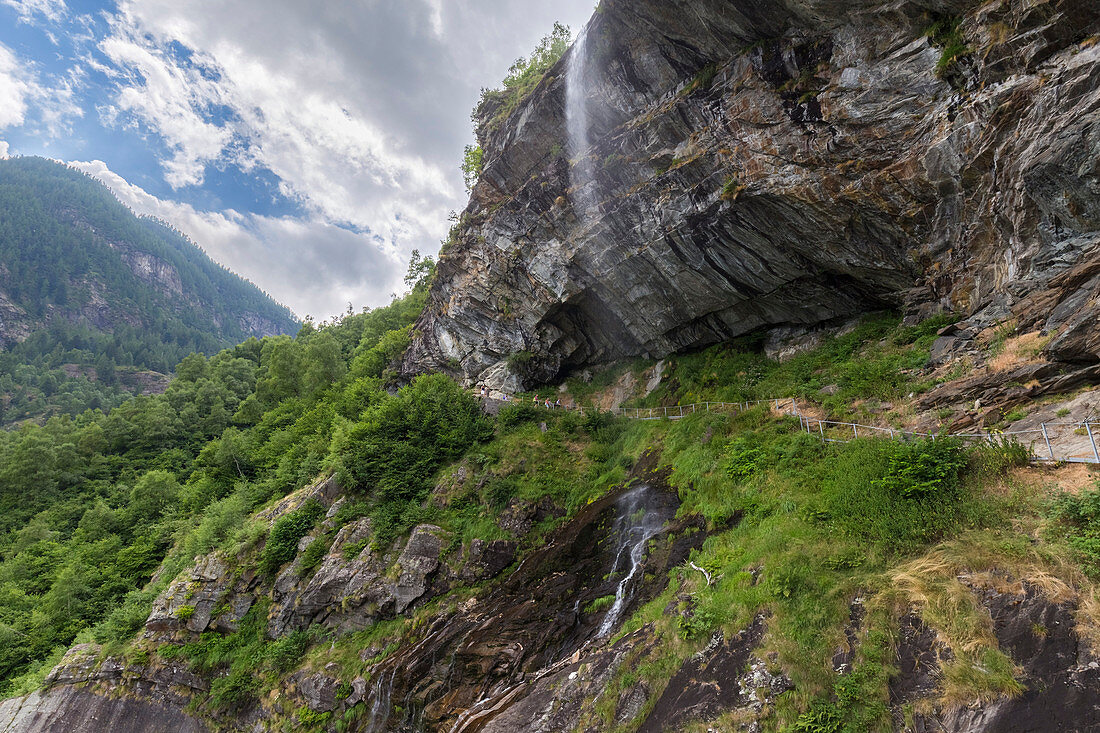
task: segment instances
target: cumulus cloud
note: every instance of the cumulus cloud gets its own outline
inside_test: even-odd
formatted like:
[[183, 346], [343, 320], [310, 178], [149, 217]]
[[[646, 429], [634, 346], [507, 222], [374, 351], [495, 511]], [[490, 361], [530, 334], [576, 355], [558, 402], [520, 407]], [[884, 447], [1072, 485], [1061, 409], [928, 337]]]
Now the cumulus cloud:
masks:
[[32, 65], [19, 57], [7, 46], [0, 44], [0, 129], [32, 124], [39, 127], [45, 136], [56, 137], [68, 131], [71, 118], [82, 116], [82, 110], [76, 102], [71, 79], [56, 79], [48, 85], [41, 82]]
[[158, 217], [185, 232], [216, 261], [257, 284], [300, 315], [312, 315], [323, 318], [343, 312], [348, 304], [378, 306], [388, 302], [390, 294], [401, 290], [405, 264], [390, 250], [384, 250], [368, 235], [356, 233], [321, 221], [286, 217], [268, 217], [234, 211], [203, 211], [186, 204], [160, 199], [114, 172], [102, 160], [69, 162], [68, 164], [102, 180], [123, 203], [139, 214]]
[[[379, 305], [398, 289], [411, 250], [434, 254], [449, 225], [448, 212], [466, 204], [459, 166], [464, 145], [472, 141], [470, 115], [481, 87], [498, 84], [515, 58], [529, 52], [557, 19], [578, 27], [592, 12], [592, 0], [562, 0], [554, 4], [523, 0], [367, 0], [361, 3], [304, 3], [299, 0], [208, 0], [200, 11], [177, 0], [120, 0], [93, 16], [60, 0], [0, 0], [23, 20], [62, 39], [54, 57], [29, 66], [0, 45], [0, 126], [21, 126], [20, 152], [36, 131], [67, 144], [31, 150], [84, 161], [75, 165], [104, 179], [134, 210], [163, 218], [190, 235], [220, 263], [244, 275], [301, 314], [330, 315], [353, 305]], [[83, 106], [98, 112], [64, 136]], [[110, 165], [142, 182], [142, 189], [113, 174]], [[271, 211], [295, 211], [295, 217], [264, 216]]]
[[8, 157], [9, 145], [6, 141], [0, 140], [0, 159], [5, 159]]

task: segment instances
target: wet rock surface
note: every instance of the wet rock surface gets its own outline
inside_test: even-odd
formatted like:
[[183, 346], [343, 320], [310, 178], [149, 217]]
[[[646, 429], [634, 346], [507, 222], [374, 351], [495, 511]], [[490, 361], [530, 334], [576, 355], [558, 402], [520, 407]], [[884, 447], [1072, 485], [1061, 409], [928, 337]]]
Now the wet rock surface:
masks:
[[[427, 367], [459, 372], [470, 381], [510, 390], [601, 361], [643, 354], [659, 356], [770, 327], [803, 328], [892, 304], [925, 316], [946, 310], [1020, 315], [1067, 331], [1050, 345], [1054, 360], [1100, 360], [1091, 295], [1096, 286], [1100, 133], [1090, 121], [1100, 107], [1100, 46], [1081, 42], [1100, 30], [1100, 8], [1086, 0], [903, 3], [782, 1], [773, 3], [608, 0], [586, 28], [584, 60], [570, 52], [502, 126], [480, 130], [486, 165], [454, 240], [441, 259], [429, 306], [403, 366], [407, 374]], [[937, 75], [942, 50], [924, 35], [933, 15], [961, 15], [963, 37], [974, 52]], [[569, 70], [583, 62], [586, 151], [575, 151], [567, 124]], [[520, 367], [509, 355], [530, 354]]]
[[[968, 705], [935, 714], [918, 715], [911, 729], [917, 733], [1037, 733], [1049, 731], [1090, 731], [1100, 729], [1100, 665], [1077, 634], [1074, 601], [1055, 602], [1043, 594], [1034, 584], [1013, 582], [1005, 576], [995, 587], [983, 582], [971, 585], [971, 578], [960, 575], [960, 581], [970, 585], [982, 607], [988, 611], [999, 647], [1019, 666], [1024, 690], [1018, 697]], [[897, 711], [902, 704], [933, 696], [939, 685], [940, 663], [951, 659], [951, 653], [936, 640], [936, 633], [925, 625], [914, 612], [899, 620], [898, 661], [899, 673], [890, 683], [890, 701]]]
[[[571, 521], [549, 537], [545, 546], [527, 555], [514, 572], [482, 598], [472, 600], [458, 610], [434, 619], [417, 645], [402, 649], [378, 665], [381, 675], [389, 675], [391, 700], [405, 711], [402, 724], [413, 730], [417, 724], [436, 731], [460, 723], [458, 730], [478, 730], [504, 715], [521, 702], [529, 711], [547, 707], [532, 730], [557, 730], [569, 716], [564, 709], [579, 711], [580, 699], [568, 690], [588, 689], [583, 685], [564, 685], [581, 664], [593, 670], [604, 652], [596, 637], [607, 610], [588, 610], [592, 601], [615, 593], [619, 578], [607, 576], [621, 554], [612, 537], [617, 502], [628, 489], [613, 493], [587, 506]], [[669, 520], [662, 532], [654, 536], [639, 579], [624, 608], [624, 615], [656, 594], [664, 584], [657, 580], [682, 561], [705, 537], [692, 519], [672, 520], [679, 500], [666, 487], [647, 487], [647, 509]], [[498, 726], [484, 730], [509, 730]]]
[[766, 616], [758, 615], [750, 626], [728, 640], [716, 636], [708, 647], [685, 662], [672, 678], [651, 712], [639, 729], [639, 733], [656, 733], [679, 729], [689, 722], [706, 722], [722, 713], [739, 708], [761, 709], [765, 701], [792, 688], [791, 683], [781, 674], [770, 674], [764, 660], [754, 659], [754, 653], [766, 630]]
[[952, 732], [975, 731], [982, 733], [1037, 733], [1051, 731], [1091, 731], [1100, 729], [1100, 666], [1078, 637], [1074, 617], [1075, 605], [1070, 602], [1055, 604], [1032, 585], [1025, 583], [1020, 592], [1001, 592], [988, 587], [974, 589], [982, 603], [989, 611], [999, 645], [1023, 670], [1022, 682], [1026, 690], [1018, 697], [979, 707], [962, 709], [947, 715], [940, 721], [941, 729]]

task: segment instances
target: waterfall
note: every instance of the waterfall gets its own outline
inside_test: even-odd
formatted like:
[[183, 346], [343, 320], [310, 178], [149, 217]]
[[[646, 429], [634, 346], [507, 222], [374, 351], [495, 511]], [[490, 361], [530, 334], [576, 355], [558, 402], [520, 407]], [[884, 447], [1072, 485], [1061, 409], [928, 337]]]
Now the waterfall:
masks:
[[629, 561], [629, 569], [618, 584], [614, 601], [604, 618], [597, 633], [598, 638], [610, 633], [621, 616], [629, 598], [632, 583], [642, 566], [648, 541], [661, 531], [665, 519], [659, 512], [648, 510], [645, 499], [650, 487], [646, 485], [641, 485], [624, 494], [616, 503], [616, 517], [612, 531], [618, 545], [612, 572], [623, 572], [625, 563]]
[[387, 679], [384, 670], [378, 675], [374, 691], [374, 699], [366, 729], [367, 733], [373, 733], [377, 730], [384, 730], [391, 711], [391, 701], [392, 691], [396, 670], [396, 666]]
[[582, 29], [572, 47], [567, 64], [566, 79], [566, 123], [568, 138], [567, 152], [571, 161], [570, 180], [572, 188], [571, 202], [581, 221], [587, 218], [587, 211], [592, 202], [589, 187], [593, 179], [591, 162], [588, 155], [589, 143], [588, 137], [587, 74], [586, 31]]

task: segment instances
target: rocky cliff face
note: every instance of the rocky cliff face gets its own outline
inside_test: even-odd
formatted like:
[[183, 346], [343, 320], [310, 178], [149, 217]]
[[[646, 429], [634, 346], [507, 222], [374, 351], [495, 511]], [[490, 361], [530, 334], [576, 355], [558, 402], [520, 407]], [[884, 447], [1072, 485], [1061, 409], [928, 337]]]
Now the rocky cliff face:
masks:
[[903, 307], [920, 316], [946, 308], [988, 320], [1003, 318], [1031, 294], [1061, 287], [1043, 303], [1062, 304], [1048, 328], [1071, 322], [1094, 334], [1086, 289], [1058, 285], [1057, 276], [1094, 259], [1100, 239], [1100, 132], [1092, 121], [1100, 104], [1100, 9], [1087, 0], [891, 1], [785, 0], [773, 3], [604, 0], [578, 42], [502, 126], [480, 128], [486, 167], [441, 259], [428, 310], [404, 365], [407, 372], [435, 367], [504, 389], [547, 381], [584, 364], [643, 354], [659, 356], [766, 328], [810, 326], [883, 306]]

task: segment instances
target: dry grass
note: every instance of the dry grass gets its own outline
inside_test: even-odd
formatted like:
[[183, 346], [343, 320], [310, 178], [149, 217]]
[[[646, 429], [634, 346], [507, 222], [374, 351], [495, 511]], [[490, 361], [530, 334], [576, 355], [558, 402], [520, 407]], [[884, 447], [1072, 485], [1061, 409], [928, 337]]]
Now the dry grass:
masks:
[[1090, 644], [1100, 649], [1100, 602], [1093, 587], [1070, 561], [1047, 555], [1040, 557], [1038, 550], [1017, 548], [1010, 552], [998, 546], [994, 536], [975, 535], [942, 545], [924, 555], [897, 568], [889, 577], [896, 602], [905, 602], [918, 609], [922, 619], [937, 635], [937, 641], [952, 651], [954, 658], [943, 663], [939, 695], [918, 705], [923, 709], [951, 710], [978, 701], [984, 702], [1020, 694], [1024, 690], [1018, 679], [1020, 671], [999, 648], [988, 611], [979, 603], [973, 589], [990, 587], [998, 592], [1023, 596], [1030, 585], [1052, 603], [1080, 605], [1077, 615], [1080, 635]]
[[1050, 340], [1050, 335], [1042, 336], [1038, 330], [1025, 334], [1005, 339], [998, 353], [988, 361], [988, 369], [993, 372], [1001, 372], [1008, 371], [1024, 364], [1039, 361], [1042, 350]]
[[1100, 597], [1098, 597], [1098, 590], [1095, 585], [1089, 584], [1088, 588], [1083, 588], [1080, 594], [1078, 608], [1075, 615], [1077, 633], [1079, 638], [1084, 641], [1094, 655], [1100, 653]]

